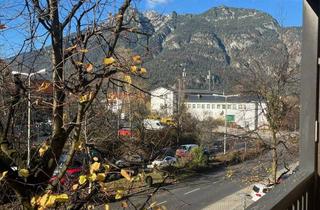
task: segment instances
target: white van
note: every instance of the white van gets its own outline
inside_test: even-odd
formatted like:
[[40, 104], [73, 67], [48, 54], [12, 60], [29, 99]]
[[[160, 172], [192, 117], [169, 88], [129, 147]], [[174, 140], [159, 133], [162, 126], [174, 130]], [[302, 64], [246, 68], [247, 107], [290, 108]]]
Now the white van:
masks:
[[160, 120], [149, 119], [145, 119], [143, 120], [143, 124], [145, 128], [145, 129], [150, 130], [160, 130], [165, 127], [161, 124]]

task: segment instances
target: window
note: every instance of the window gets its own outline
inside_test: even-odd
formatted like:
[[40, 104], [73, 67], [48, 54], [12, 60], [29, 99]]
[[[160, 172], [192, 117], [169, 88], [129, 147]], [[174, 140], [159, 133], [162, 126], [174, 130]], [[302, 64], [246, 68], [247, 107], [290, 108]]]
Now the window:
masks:
[[215, 109], [215, 104], [212, 104], [212, 109]]
[[227, 106], [228, 109], [231, 109], [231, 105], [229, 103]]
[[191, 108], [191, 104], [188, 104], [188, 108]]
[[210, 104], [207, 104], [207, 109], [210, 109]]
[[243, 108], [244, 109], [246, 110], [246, 105], [244, 103]]
[[238, 110], [239, 108], [241, 111], [242, 107], [242, 104], [239, 104], [238, 106]]
[[197, 108], [200, 108], [200, 104], [197, 104]]
[[233, 104], [232, 107], [232, 109], [236, 110], [237, 108], [236, 109], [236, 104]]
[[205, 109], [205, 105], [203, 103], [202, 105], [202, 109]]
[[221, 107], [221, 105], [219, 103], [217, 106], [217, 109], [220, 109]]
[[196, 108], [196, 104], [192, 104], [192, 108], [195, 109]]
[[222, 106], [222, 109], [226, 109], [226, 105], [224, 103]]

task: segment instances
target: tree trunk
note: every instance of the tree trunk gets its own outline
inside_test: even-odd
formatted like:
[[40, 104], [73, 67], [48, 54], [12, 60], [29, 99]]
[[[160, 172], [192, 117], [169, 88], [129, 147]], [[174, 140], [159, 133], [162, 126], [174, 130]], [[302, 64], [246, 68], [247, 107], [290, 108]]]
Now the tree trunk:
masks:
[[52, 46], [52, 57], [53, 79], [53, 137], [51, 147], [52, 145], [52, 150], [56, 157], [60, 157], [62, 150], [66, 140], [66, 135], [64, 135], [63, 122], [63, 106], [65, 95], [63, 88], [64, 84], [63, 85], [64, 79], [64, 75], [63, 44], [63, 31], [62, 26], [59, 20], [59, 15], [58, 4], [57, 0], [50, 0], [50, 8], [55, 8], [50, 10], [50, 18], [52, 22], [51, 38]]
[[276, 132], [274, 131], [272, 131], [272, 183], [275, 184], [276, 184], [277, 180], [277, 174], [278, 164], [277, 147], [277, 141]]

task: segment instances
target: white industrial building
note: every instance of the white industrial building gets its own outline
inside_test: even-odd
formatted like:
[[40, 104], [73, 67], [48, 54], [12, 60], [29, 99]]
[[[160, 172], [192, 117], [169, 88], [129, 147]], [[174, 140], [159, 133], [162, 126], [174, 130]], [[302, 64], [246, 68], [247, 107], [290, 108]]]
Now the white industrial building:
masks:
[[[202, 91], [188, 90], [180, 93], [182, 102], [187, 107], [187, 111], [193, 116], [199, 120], [203, 120], [207, 118], [219, 119], [224, 120], [225, 118], [228, 122], [246, 129], [253, 130], [267, 125], [267, 121], [264, 114], [265, 104], [260, 101], [255, 100], [251, 97], [237, 96], [219, 95], [210, 93], [207, 91]], [[151, 111], [164, 115], [172, 115], [177, 109], [178, 93], [174, 90], [161, 87], [151, 91]]]

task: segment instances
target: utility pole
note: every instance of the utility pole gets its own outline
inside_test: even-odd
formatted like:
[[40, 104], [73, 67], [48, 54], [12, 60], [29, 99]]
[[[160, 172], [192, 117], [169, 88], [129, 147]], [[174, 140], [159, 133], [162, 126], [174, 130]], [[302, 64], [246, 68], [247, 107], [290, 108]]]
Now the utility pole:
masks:
[[225, 95], [224, 90], [222, 95], [216, 94], [212, 94], [213, 96], [217, 96], [224, 97], [224, 104], [225, 108], [224, 113], [224, 126], [225, 130], [224, 135], [224, 139], [223, 143], [224, 147], [223, 146], [224, 150], [224, 154], [226, 154], [227, 142], [227, 115], [228, 107], [227, 109], [228, 104], [227, 103], [227, 99], [228, 97], [232, 97], [239, 96], [239, 94], [231, 95]]
[[46, 69], [42, 69], [38, 71], [33, 73], [27, 73], [15, 71], [10, 72], [14, 75], [18, 75], [17, 74], [25, 76], [27, 76], [28, 80], [28, 103], [27, 108], [28, 108], [27, 130], [27, 165], [28, 169], [30, 167], [31, 151], [31, 89], [31, 77], [35, 75], [45, 73], [46, 71]]
[[209, 69], [207, 78], [208, 80], [208, 89], [210, 93], [211, 90], [211, 72]]
[[186, 72], [184, 67], [182, 73], [181, 77], [178, 80], [178, 107], [177, 111], [178, 116], [177, 133], [177, 143], [179, 144], [181, 132], [181, 119], [182, 109], [181, 109], [183, 102], [185, 86], [186, 76]]

